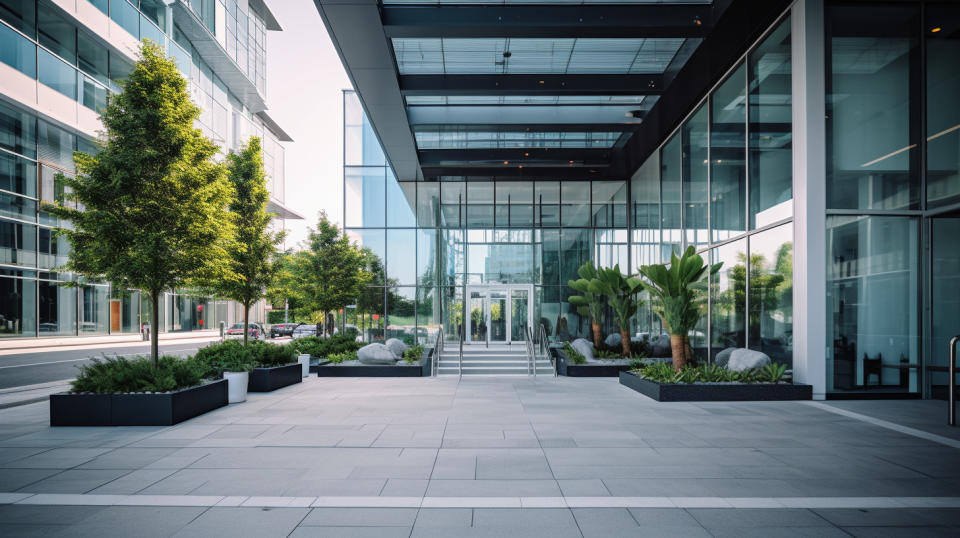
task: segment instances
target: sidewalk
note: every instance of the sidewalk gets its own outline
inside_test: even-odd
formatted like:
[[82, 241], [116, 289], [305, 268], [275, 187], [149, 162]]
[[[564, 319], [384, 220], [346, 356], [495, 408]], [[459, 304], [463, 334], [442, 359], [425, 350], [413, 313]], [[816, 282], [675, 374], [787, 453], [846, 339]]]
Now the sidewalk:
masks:
[[[117, 335], [29, 338], [4, 340], [0, 340], [0, 352], [16, 350], [23, 352], [27, 352], [41, 348], [70, 347], [120, 343], [133, 344], [148, 344], [148, 341], [144, 341], [139, 333]], [[219, 330], [203, 330], [183, 332], [175, 332], [161, 333], [158, 341], [181, 340], [199, 338], [214, 339], [219, 338]]]
[[4, 389], [0, 389], [0, 409], [19, 406], [39, 402], [46, 401], [50, 395], [69, 390], [70, 387], [69, 380], [58, 381], [15, 387]]

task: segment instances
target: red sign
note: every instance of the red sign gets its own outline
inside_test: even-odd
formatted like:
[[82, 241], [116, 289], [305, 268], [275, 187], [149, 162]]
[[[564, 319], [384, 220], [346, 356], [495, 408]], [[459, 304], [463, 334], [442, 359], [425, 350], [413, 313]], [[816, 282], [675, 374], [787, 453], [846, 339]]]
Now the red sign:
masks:
[[197, 310], [198, 312], [202, 312], [203, 310], [203, 306], [202, 304], [197, 306]]
[[203, 326], [204, 322], [201, 318], [199, 321], [199, 325], [202, 326]]
[[373, 314], [372, 317], [373, 320], [379, 320], [380, 317], [379, 314]]

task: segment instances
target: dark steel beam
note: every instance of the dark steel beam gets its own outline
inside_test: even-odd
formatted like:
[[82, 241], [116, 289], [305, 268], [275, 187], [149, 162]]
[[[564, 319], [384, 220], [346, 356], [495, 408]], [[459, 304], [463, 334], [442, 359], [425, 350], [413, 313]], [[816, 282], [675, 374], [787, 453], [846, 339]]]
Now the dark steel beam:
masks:
[[673, 4], [643, 4], [638, 5], [388, 5], [381, 8], [383, 26], [387, 37], [448, 37], [467, 38], [490, 37], [572, 38], [623, 38], [704, 37], [712, 24], [713, 9], [710, 4], [677, 5]]
[[599, 124], [595, 123], [583, 124], [540, 123], [536, 124], [491, 124], [419, 124], [414, 128], [414, 132], [423, 132], [440, 130], [454, 132], [458, 131], [507, 132], [627, 132], [632, 132], [637, 129], [637, 125], [609, 124]]
[[531, 148], [525, 149], [511, 148], [509, 149], [457, 149], [419, 150], [419, 154], [421, 166], [446, 166], [442, 163], [458, 162], [483, 163], [494, 166], [501, 166], [506, 162], [516, 165], [543, 166], [547, 165], [558, 166], [582, 165], [588, 163], [599, 166], [606, 166], [613, 153], [613, 149], [601, 148]]
[[554, 95], [659, 95], [664, 92], [663, 74], [628, 74], [574, 75], [543, 74], [539, 75], [517, 74], [495, 74], [493, 75], [399, 75], [400, 90], [403, 95], [535, 95], [539, 94]]
[[523, 167], [505, 166], [484, 168], [478, 167], [434, 167], [426, 166], [422, 168], [425, 179], [429, 181], [441, 176], [453, 176], [483, 178], [488, 180], [505, 179], [550, 180], [592, 180], [615, 179], [628, 179], [617, 171], [607, 167], [582, 167], [578, 166], [556, 167]]

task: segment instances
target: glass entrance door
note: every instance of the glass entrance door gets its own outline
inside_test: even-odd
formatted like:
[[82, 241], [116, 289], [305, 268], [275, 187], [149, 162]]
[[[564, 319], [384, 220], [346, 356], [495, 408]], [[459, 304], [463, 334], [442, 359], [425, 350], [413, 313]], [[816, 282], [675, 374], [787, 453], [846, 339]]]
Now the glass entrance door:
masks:
[[514, 343], [523, 341], [526, 328], [531, 324], [531, 312], [529, 302], [532, 295], [532, 285], [494, 285], [492, 286], [468, 286], [467, 293], [469, 298], [468, 307], [469, 326], [466, 337], [467, 343]]
[[937, 398], [945, 398], [947, 393], [946, 387], [948, 383], [947, 368], [949, 356], [949, 340], [960, 333], [960, 244], [957, 240], [960, 235], [960, 216], [931, 218], [931, 322], [930, 361], [927, 368], [930, 385], [930, 396]]

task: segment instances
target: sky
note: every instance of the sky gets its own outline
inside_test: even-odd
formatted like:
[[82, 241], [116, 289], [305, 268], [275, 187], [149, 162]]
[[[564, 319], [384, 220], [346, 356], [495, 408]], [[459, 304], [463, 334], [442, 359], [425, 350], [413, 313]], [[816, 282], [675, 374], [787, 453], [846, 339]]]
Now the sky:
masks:
[[352, 87], [313, 1], [309, 0], [273, 0], [268, 5], [284, 30], [280, 32], [267, 32], [267, 112], [295, 141], [285, 143], [285, 206], [306, 218], [302, 220], [287, 220], [286, 248], [293, 248], [306, 238], [308, 225], [315, 227], [319, 211], [325, 210], [331, 219], [342, 224], [342, 90]]

